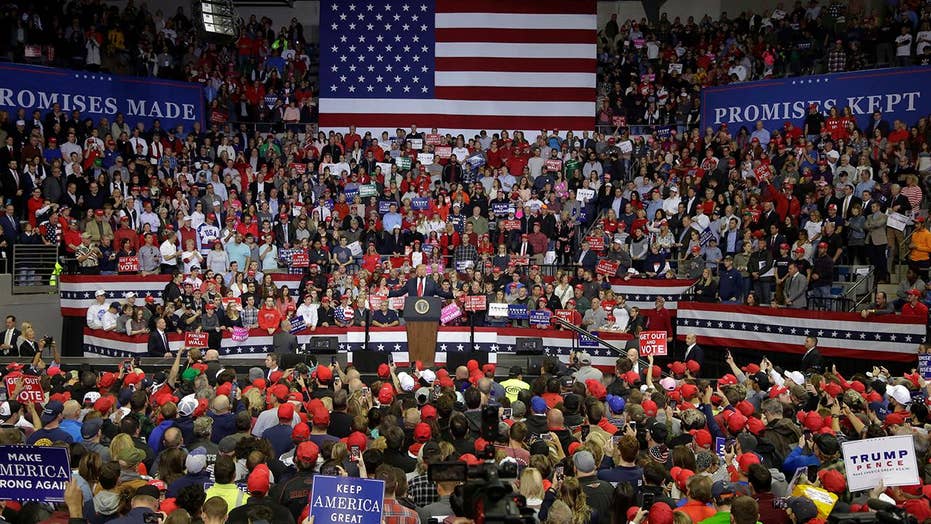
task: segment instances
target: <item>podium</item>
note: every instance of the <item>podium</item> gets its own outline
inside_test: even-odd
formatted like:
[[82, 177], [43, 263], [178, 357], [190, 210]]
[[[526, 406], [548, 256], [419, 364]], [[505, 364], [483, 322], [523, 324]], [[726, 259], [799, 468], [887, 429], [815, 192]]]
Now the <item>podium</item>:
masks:
[[409, 357], [410, 362], [419, 361], [423, 362], [424, 366], [430, 367], [434, 365], [438, 327], [444, 300], [438, 297], [416, 297], [410, 296], [405, 299], [404, 310], [403, 314], [406, 326]]

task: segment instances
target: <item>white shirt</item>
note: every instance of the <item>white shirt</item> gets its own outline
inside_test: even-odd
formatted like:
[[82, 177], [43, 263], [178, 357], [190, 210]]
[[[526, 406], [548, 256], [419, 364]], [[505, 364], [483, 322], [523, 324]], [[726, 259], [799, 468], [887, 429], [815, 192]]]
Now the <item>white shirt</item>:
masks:
[[312, 327], [317, 325], [319, 304], [306, 304], [302, 303], [296, 310], [296, 314], [302, 317], [307, 327]]
[[900, 35], [895, 39], [896, 45], [896, 56], [911, 56], [911, 50], [912, 36], [909, 34], [903, 34], [905, 35]]
[[95, 329], [101, 329], [103, 320], [104, 314], [107, 313], [108, 307], [106, 304], [96, 304], [96, 303], [87, 308], [86, 319], [88, 327]]
[[101, 329], [108, 331], [112, 331], [116, 330], [118, 317], [117, 315], [112, 313], [107, 310], [104, 314], [102, 318], [102, 325]]
[[[177, 248], [174, 243], [166, 239], [160, 246], [160, 250], [162, 257], [162, 263], [168, 265], [177, 266], [177, 260], [174, 255], [177, 255]], [[170, 260], [169, 257], [173, 257]]]

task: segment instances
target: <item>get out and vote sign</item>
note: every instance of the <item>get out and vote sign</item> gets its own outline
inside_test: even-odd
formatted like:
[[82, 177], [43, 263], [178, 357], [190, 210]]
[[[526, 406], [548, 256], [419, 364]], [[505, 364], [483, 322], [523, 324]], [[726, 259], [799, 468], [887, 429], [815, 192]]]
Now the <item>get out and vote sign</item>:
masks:
[[316, 475], [313, 479], [313, 484], [310, 496], [310, 513], [316, 524], [338, 523], [351, 524], [381, 524], [384, 493], [384, 481], [378, 480]]
[[664, 331], [645, 331], [640, 333], [639, 338], [639, 350], [641, 356], [663, 356], [667, 355], [667, 333]]

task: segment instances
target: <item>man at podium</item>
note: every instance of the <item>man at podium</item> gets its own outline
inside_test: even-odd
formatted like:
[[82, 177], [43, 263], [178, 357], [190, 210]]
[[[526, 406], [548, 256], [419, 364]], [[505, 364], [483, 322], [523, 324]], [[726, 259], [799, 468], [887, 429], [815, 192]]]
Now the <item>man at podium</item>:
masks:
[[427, 265], [421, 264], [416, 267], [414, 277], [408, 279], [404, 286], [389, 293], [390, 297], [408, 296], [409, 297], [426, 297], [439, 296], [446, 299], [453, 299], [452, 294], [444, 291], [437, 284], [434, 279], [427, 277]]

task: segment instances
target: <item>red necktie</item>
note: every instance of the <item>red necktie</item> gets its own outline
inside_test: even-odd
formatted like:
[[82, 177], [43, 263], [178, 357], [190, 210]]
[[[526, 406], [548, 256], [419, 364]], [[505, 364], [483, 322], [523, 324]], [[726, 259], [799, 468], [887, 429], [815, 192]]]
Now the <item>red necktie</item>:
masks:
[[418, 279], [418, 295], [419, 297], [423, 297], [424, 293], [424, 283], [422, 278]]

